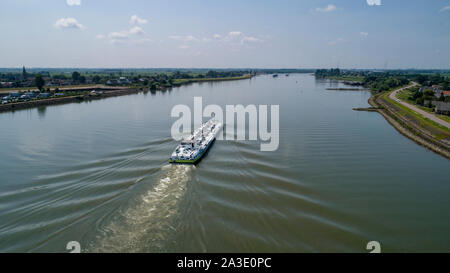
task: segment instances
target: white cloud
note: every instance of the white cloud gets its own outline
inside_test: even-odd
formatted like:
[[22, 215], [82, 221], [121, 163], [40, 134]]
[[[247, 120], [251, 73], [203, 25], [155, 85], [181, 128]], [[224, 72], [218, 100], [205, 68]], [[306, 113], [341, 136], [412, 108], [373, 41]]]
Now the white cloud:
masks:
[[173, 40], [179, 41], [178, 48], [181, 49], [193, 48], [199, 46], [204, 46], [208, 44], [208, 46], [223, 45], [230, 46], [235, 49], [238, 49], [246, 44], [257, 43], [261, 43], [265, 41], [263, 39], [255, 36], [249, 36], [240, 31], [231, 31], [222, 35], [216, 33], [209, 37], [196, 37], [192, 35], [172, 35], [168, 37]]
[[227, 35], [223, 37], [217, 34], [214, 35], [214, 38], [219, 41], [226, 42], [233, 45], [243, 45], [244, 43], [248, 43], [263, 42], [263, 40], [259, 38], [252, 36], [248, 36], [242, 32], [240, 31], [230, 31]]
[[328, 42], [328, 46], [329, 45], [333, 46], [341, 43], [345, 41], [344, 40], [343, 38], [338, 38], [334, 40]]
[[[109, 40], [113, 43], [122, 42], [129, 39], [133, 36], [136, 36], [141, 35], [145, 33], [142, 28], [138, 26], [135, 26], [130, 29], [116, 32], [110, 32], [107, 36]], [[107, 38], [103, 35], [97, 35], [97, 38]]]
[[360, 34], [362, 37], [366, 37], [370, 34], [367, 32], [360, 32]]
[[443, 7], [440, 11], [440, 12], [449, 11], [450, 11], [450, 5]]
[[331, 4], [327, 5], [326, 7], [320, 8], [319, 7], [315, 9], [317, 10], [315, 11], [322, 12], [330, 12], [336, 10], [336, 6]]
[[81, 4], [81, 0], [68, 0], [66, 1], [67, 5], [72, 6], [80, 6]]
[[183, 40], [185, 42], [199, 41], [200, 40], [195, 37], [196, 36], [191, 35], [183, 36], [177, 35], [173, 35], [168, 37], [171, 39], [176, 40]]
[[134, 26], [136, 27], [132, 27], [128, 32], [133, 35], [144, 34], [144, 32], [142, 28], [138, 26]]
[[108, 38], [112, 40], [124, 40], [129, 38], [129, 33], [126, 31], [122, 31], [120, 32], [112, 32], [108, 34]]
[[366, 0], [367, 4], [370, 6], [380, 6], [381, 4], [381, 0]]
[[113, 44], [127, 41], [128, 40], [138, 44], [142, 44], [150, 41], [149, 37], [142, 37], [145, 33], [143, 29], [140, 25], [146, 24], [147, 20], [139, 17], [138, 15], [133, 15], [130, 19], [130, 23], [132, 26], [128, 29], [119, 31], [115, 31], [111, 32], [106, 35], [100, 34], [95, 37], [98, 39], [103, 39], [107, 38]]
[[54, 25], [56, 28], [63, 29], [71, 28], [82, 29], [85, 27], [74, 18], [62, 18], [58, 20], [57, 20]]
[[133, 15], [130, 20], [130, 24], [135, 25], [142, 25], [147, 23], [149, 21], [146, 19], [141, 18], [137, 15]]
[[192, 41], [197, 41], [198, 39], [191, 35], [187, 35], [189, 36], [186, 36], [184, 40], [187, 42]]
[[258, 38], [250, 36], [246, 36], [245, 37], [244, 36], [242, 40], [243, 44], [245, 42], [262, 42], [262, 40]]
[[227, 35], [232, 36], [238, 36], [242, 35], [242, 32], [238, 31], [232, 31]]

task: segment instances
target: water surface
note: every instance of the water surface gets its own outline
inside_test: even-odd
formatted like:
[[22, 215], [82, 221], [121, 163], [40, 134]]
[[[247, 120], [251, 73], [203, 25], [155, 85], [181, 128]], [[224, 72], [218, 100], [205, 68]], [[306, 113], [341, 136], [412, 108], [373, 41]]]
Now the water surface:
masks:
[[[327, 86], [338, 87], [340, 83], [316, 80], [308, 74], [292, 74], [288, 77], [259, 76], [248, 80], [194, 84], [156, 93], [150, 92], [95, 101], [38, 108], [0, 114], [0, 252], [64, 252], [68, 241], [79, 241], [83, 251], [94, 252], [366, 252], [367, 241], [378, 240], [385, 252], [450, 251], [450, 174], [449, 161], [402, 136], [377, 113], [351, 111], [353, 107], [366, 107], [370, 92], [326, 91]], [[253, 104], [280, 104], [280, 146], [276, 152], [261, 152], [258, 141], [217, 141], [205, 159], [198, 166], [168, 165], [168, 157], [177, 144], [170, 136], [170, 128], [175, 119], [170, 118], [171, 108], [177, 104], [193, 105], [193, 96], [202, 96], [204, 105]]]

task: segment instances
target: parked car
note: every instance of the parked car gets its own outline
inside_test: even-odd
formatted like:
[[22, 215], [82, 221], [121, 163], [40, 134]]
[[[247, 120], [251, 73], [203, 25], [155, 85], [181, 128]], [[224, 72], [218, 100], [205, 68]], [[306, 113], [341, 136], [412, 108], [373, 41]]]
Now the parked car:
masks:
[[49, 93], [40, 93], [39, 98], [50, 98], [51, 94]]
[[19, 92], [13, 92], [8, 95], [12, 98], [19, 98], [23, 95]]
[[37, 93], [33, 92], [28, 92], [24, 94], [26, 95], [30, 98], [33, 98], [37, 96]]
[[7, 100], [3, 100], [2, 102], [2, 106], [4, 104], [8, 104], [10, 102]]

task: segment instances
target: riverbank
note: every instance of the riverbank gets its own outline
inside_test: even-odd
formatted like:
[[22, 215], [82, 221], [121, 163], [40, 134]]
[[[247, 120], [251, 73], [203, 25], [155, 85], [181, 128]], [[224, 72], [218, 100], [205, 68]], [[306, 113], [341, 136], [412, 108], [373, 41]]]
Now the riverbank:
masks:
[[[78, 95], [59, 97], [21, 102], [11, 103], [0, 105], [0, 112], [12, 111], [43, 106], [77, 102], [83, 101], [96, 100], [111, 97], [134, 94], [145, 91], [153, 91], [151, 92], [166, 90], [169, 88], [162, 88], [154, 90], [149, 90], [148, 88], [136, 87], [132, 88], [128, 87], [107, 87], [98, 85], [100, 86], [95, 86], [80, 88], [61, 88], [60, 91], [84, 90], [86, 93], [82, 95]], [[211, 78], [195, 79], [182, 79], [172, 85], [174, 87], [180, 86], [197, 82], [227, 81], [249, 79], [254, 76], [250, 74], [237, 77]], [[104, 91], [93, 95], [87, 92], [91, 90]]]
[[364, 80], [364, 77], [358, 76], [329, 76], [328, 78], [335, 80], [337, 80], [342, 81], [355, 83], [362, 84]]
[[171, 85], [176, 86], [180, 86], [184, 84], [187, 84], [199, 82], [204, 82], [223, 81], [229, 81], [238, 80], [249, 79], [253, 77], [253, 75], [249, 74], [248, 74], [241, 76], [237, 77], [233, 77], [213, 78], [202, 78], [184, 79], [180, 79], [174, 80], [173, 84]]
[[367, 91], [367, 89], [359, 88], [326, 88], [326, 90], [333, 91]]
[[449, 159], [450, 159], [450, 130], [433, 123], [432, 121], [422, 117], [422, 118], [416, 114], [389, 98], [390, 92], [383, 92], [372, 96], [369, 100], [369, 104], [372, 106], [371, 110], [379, 112], [397, 131], [419, 144]]
[[12, 111], [43, 106], [70, 103], [83, 101], [96, 100], [111, 97], [133, 94], [140, 92], [143, 90], [135, 89], [117, 89], [115, 90], [104, 91], [102, 94], [91, 95], [87, 94], [83, 95], [68, 96], [64, 97], [35, 100], [24, 102], [11, 103], [3, 105], [0, 105], [0, 112]]
[[[108, 87], [104, 85], [100, 84], [87, 84], [85, 85], [74, 85], [60, 86], [56, 86], [48, 87], [51, 91], [55, 91], [57, 88], [59, 92], [60, 91], [82, 90], [90, 90], [99, 88], [108, 89], [124, 89], [124, 87]], [[12, 92], [37, 92], [39, 91], [37, 87], [21, 87], [19, 88], [4, 88], [0, 89], [0, 94], [8, 94]]]
[[[379, 112], [397, 131], [419, 144], [449, 159], [450, 159], [450, 129], [444, 126], [435, 120], [423, 116], [403, 105], [403, 102], [395, 98], [395, 96], [398, 92], [413, 86], [417, 85], [414, 81], [413, 84], [393, 89], [383, 92], [374, 94], [369, 100], [369, 104], [373, 107], [363, 108], [353, 108], [353, 110], [358, 111]], [[327, 90], [352, 90], [352, 88], [327, 88]], [[335, 77], [335, 79], [347, 84], [342, 78]]]

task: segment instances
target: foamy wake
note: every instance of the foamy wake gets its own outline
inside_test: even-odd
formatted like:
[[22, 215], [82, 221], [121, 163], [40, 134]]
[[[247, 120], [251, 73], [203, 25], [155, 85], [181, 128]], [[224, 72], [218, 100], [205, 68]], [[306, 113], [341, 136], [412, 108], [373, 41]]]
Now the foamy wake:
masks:
[[179, 203], [185, 192], [187, 183], [190, 177], [190, 172], [196, 167], [192, 165], [167, 165], [162, 168], [162, 172], [155, 186], [142, 196], [135, 206], [124, 211], [120, 216], [116, 218], [105, 228], [103, 233], [90, 251], [95, 252], [139, 252], [162, 251], [170, 235], [176, 232], [175, 227], [173, 226], [175, 218], [179, 211]]

